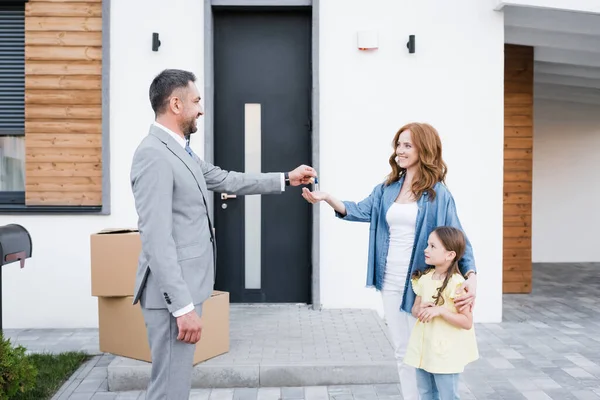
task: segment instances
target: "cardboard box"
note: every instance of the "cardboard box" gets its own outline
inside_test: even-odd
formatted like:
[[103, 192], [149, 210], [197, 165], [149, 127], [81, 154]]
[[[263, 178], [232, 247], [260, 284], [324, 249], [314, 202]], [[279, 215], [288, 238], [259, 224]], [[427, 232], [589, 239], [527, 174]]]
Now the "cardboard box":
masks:
[[[100, 351], [144, 361], [151, 362], [151, 357], [146, 328], [139, 303], [132, 306], [132, 296], [126, 297], [98, 297], [99, 319], [99, 335]], [[225, 292], [214, 291], [211, 297], [203, 305], [202, 319], [203, 323], [202, 339], [197, 343], [194, 357], [194, 365], [198, 363], [228, 352], [229, 348], [229, 293]]]
[[133, 296], [138, 261], [141, 250], [141, 241], [138, 230], [133, 229], [107, 229], [90, 236], [91, 254], [91, 286], [92, 296]]

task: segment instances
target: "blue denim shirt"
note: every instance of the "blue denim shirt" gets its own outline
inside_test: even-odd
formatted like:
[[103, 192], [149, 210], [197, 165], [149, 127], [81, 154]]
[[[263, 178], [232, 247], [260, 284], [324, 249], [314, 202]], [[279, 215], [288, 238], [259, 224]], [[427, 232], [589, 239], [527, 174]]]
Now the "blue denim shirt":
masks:
[[[390, 238], [389, 228], [386, 218], [386, 214], [400, 192], [404, 178], [388, 186], [383, 183], [375, 187], [370, 196], [358, 203], [347, 201], [343, 202], [346, 208], [346, 216], [336, 213], [339, 218], [349, 221], [370, 222], [369, 241], [366, 287], [374, 287], [378, 290], [382, 289]], [[424, 254], [430, 232], [438, 226], [452, 226], [462, 230], [452, 195], [445, 185], [438, 182], [434, 187], [437, 196], [431, 202], [426, 191], [418, 200], [418, 210], [416, 222], [415, 239], [410, 262], [410, 272], [406, 279], [401, 309], [410, 313], [415, 300], [416, 296], [410, 285], [410, 278], [415, 271], [426, 269]], [[463, 275], [470, 271], [476, 271], [473, 253], [471, 245], [467, 237], [467, 245], [465, 253], [459, 263], [460, 270]]]

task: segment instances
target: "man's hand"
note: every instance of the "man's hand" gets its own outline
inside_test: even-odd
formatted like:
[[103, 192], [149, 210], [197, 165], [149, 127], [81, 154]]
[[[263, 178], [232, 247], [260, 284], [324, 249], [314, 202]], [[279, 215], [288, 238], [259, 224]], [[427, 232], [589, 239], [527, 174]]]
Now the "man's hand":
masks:
[[311, 183], [311, 179], [317, 176], [316, 171], [311, 167], [306, 165], [302, 165], [291, 171], [289, 173], [290, 186], [294, 186], [305, 185]]
[[477, 281], [476, 274], [472, 273], [464, 283], [457, 289], [457, 293], [462, 293], [454, 299], [455, 306], [459, 312], [461, 312], [466, 309], [473, 306], [476, 297], [477, 285]]
[[177, 339], [186, 343], [192, 344], [196, 344], [201, 338], [202, 328], [202, 321], [194, 309], [193, 311], [176, 318], [178, 330], [178, 334]]

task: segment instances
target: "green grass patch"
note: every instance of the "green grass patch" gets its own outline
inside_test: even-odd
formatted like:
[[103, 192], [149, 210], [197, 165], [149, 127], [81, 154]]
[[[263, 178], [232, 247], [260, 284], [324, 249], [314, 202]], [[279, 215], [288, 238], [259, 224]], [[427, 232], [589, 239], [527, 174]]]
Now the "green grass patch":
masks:
[[34, 365], [38, 372], [37, 373], [35, 386], [31, 389], [11, 397], [11, 400], [37, 400], [50, 399], [68, 379], [83, 363], [92, 357], [88, 355], [80, 352], [67, 352], [58, 354], [33, 354], [27, 355], [28, 360]]

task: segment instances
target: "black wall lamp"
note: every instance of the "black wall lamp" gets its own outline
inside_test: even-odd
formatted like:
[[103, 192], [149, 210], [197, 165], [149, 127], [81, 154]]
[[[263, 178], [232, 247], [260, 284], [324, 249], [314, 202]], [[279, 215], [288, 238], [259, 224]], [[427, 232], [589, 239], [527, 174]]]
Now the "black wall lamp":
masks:
[[409, 51], [410, 54], [415, 53], [415, 35], [409, 35], [409, 40], [407, 43], [407, 47]]
[[161, 44], [160, 40], [159, 39], [159, 34], [155, 32], [155, 33], [152, 34], [152, 50], [154, 51], [158, 51], [158, 49]]

